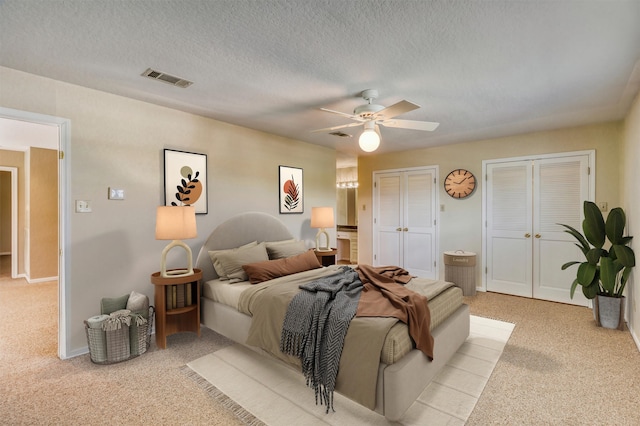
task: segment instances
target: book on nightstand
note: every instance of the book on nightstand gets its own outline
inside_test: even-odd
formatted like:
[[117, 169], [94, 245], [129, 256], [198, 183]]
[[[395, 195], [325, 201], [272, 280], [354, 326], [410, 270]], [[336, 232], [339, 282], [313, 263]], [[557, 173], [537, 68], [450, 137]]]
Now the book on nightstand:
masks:
[[168, 310], [173, 309], [172, 304], [172, 286], [168, 285], [165, 290], [166, 290], [166, 309]]
[[176, 285], [176, 308], [181, 308], [185, 306], [185, 289], [186, 285]]
[[186, 304], [187, 306], [191, 306], [193, 304], [192, 295], [192, 285], [193, 284], [189, 283], [185, 285], [186, 291]]

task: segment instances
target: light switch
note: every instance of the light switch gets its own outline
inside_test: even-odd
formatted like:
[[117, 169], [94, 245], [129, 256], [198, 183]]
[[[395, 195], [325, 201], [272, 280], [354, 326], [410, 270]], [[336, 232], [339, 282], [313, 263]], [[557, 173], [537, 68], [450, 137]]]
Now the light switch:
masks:
[[122, 189], [108, 188], [108, 198], [111, 200], [124, 200], [125, 196], [124, 189]]
[[597, 204], [599, 208], [602, 212], [606, 212], [608, 209], [608, 203], [606, 202], [598, 202]]
[[91, 205], [90, 207], [90, 202], [87, 200], [76, 200], [76, 202], [75, 209], [76, 213], [88, 213], [92, 212]]

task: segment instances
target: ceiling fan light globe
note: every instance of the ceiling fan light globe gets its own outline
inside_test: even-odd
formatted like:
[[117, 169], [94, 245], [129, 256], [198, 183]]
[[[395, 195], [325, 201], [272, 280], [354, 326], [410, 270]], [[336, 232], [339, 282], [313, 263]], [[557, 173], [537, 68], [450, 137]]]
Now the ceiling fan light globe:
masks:
[[376, 131], [372, 129], [365, 129], [359, 138], [359, 145], [362, 150], [366, 152], [373, 152], [379, 147], [380, 143], [380, 137]]

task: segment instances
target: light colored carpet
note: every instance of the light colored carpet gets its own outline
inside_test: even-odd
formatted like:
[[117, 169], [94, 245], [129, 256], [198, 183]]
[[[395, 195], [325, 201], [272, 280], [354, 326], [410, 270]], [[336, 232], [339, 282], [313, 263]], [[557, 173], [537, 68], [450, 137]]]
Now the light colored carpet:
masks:
[[232, 344], [229, 340], [204, 327], [201, 339], [194, 333], [182, 333], [169, 336], [166, 350], [158, 349], [153, 340], [148, 351], [143, 355], [125, 362], [109, 365], [96, 365], [91, 362], [88, 354], [64, 361], [57, 358], [57, 282], [28, 283], [23, 279], [0, 279], [0, 425], [90, 425], [94, 426], [141, 425], [176, 425], [239, 426], [243, 424], [233, 413], [213, 401], [193, 381], [186, 379], [181, 369], [187, 362]]
[[209, 354], [187, 364], [196, 374], [210, 384], [208, 388], [217, 398], [223, 393], [258, 419], [270, 426], [289, 425], [380, 425], [399, 424], [404, 426], [421, 425], [463, 425], [473, 410], [514, 328], [514, 324], [472, 316], [470, 336], [441, 372], [420, 396], [398, 423], [391, 423], [382, 416], [363, 407], [339, 395], [335, 395], [335, 412], [325, 413], [325, 407], [315, 405], [313, 390], [307, 387], [301, 374], [293, 369], [237, 344]]
[[464, 298], [473, 314], [515, 323], [516, 327], [492, 376], [466, 426], [505, 425], [640, 425], [640, 353], [628, 331], [611, 330], [595, 326], [592, 309], [582, 307], [493, 293], [478, 292], [476, 296]]

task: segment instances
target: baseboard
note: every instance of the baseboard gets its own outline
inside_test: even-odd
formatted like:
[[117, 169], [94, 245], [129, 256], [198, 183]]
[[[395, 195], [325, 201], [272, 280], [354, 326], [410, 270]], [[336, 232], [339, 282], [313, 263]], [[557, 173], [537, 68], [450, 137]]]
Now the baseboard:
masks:
[[627, 322], [627, 326], [629, 329], [629, 331], [635, 343], [638, 350], [640, 351], [640, 340], [637, 335], [634, 329], [631, 327], [629, 322]]
[[25, 276], [25, 280], [26, 279], [28, 283], [36, 283], [52, 281], [56, 281], [58, 280], [58, 276], [49, 277], [32, 279], [28, 277]]

